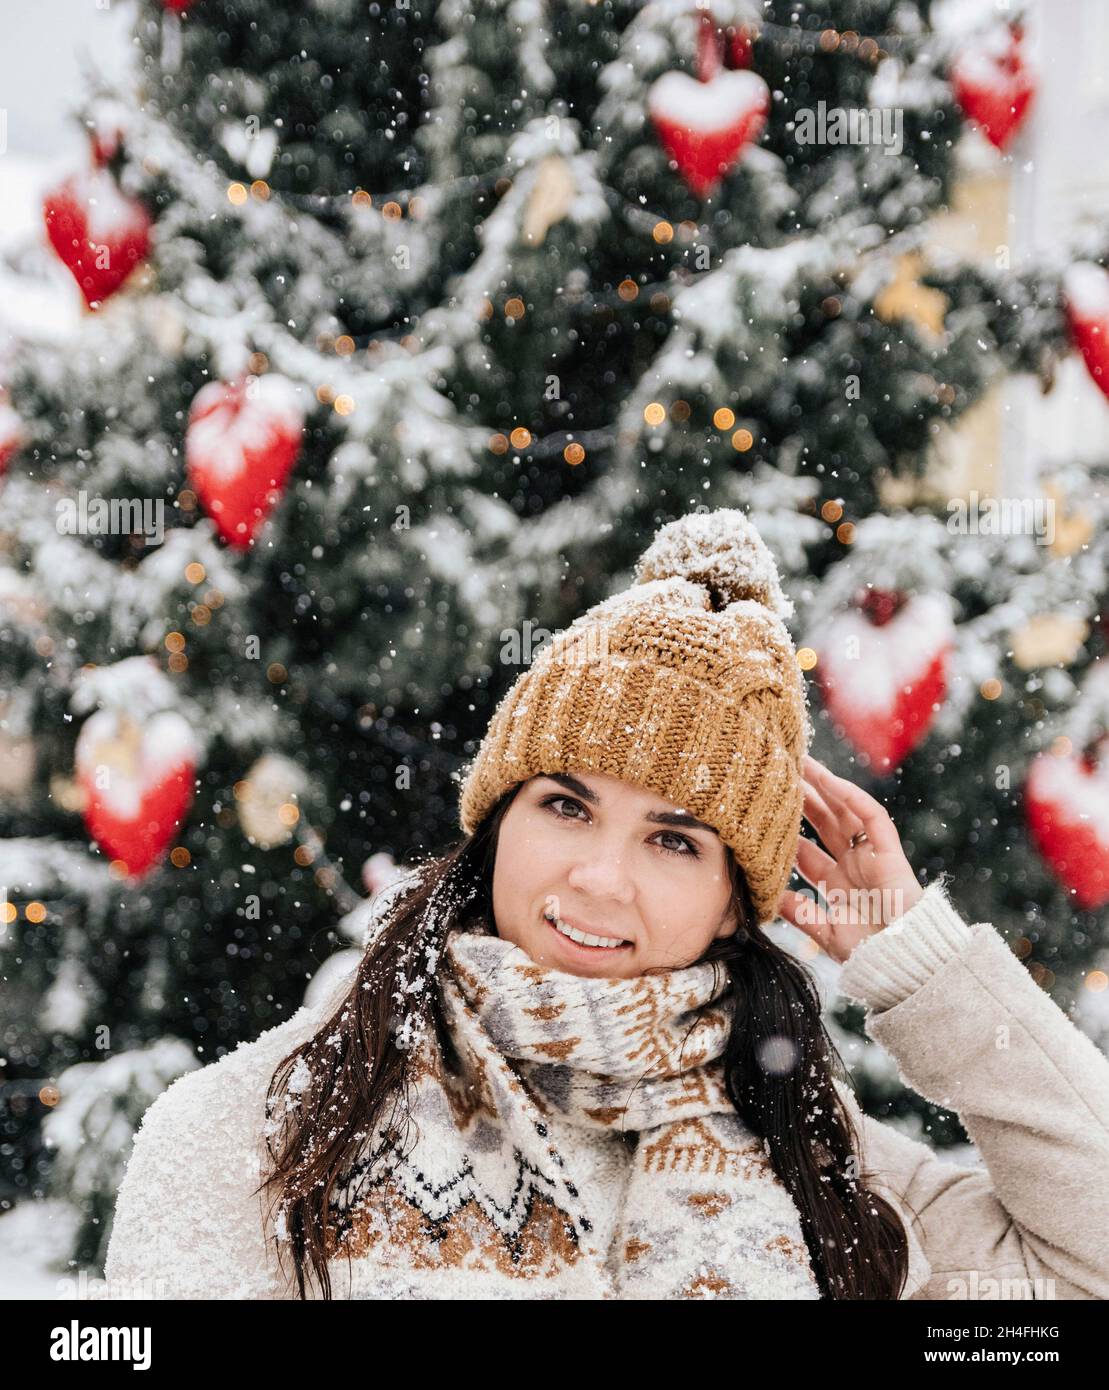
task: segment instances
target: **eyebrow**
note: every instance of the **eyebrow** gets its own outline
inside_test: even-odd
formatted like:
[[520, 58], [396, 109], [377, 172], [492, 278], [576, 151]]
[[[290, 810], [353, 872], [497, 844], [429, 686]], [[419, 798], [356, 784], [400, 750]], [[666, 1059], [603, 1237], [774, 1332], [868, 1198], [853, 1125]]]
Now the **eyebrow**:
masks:
[[[702, 830], [714, 835], [719, 835], [715, 828], [684, 812], [673, 812], [658, 811], [646, 813], [645, 819], [650, 822], [670, 826], [678, 826], [684, 828]], [[600, 805], [600, 798], [597, 793], [577, 779], [567, 774], [552, 773], [541, 775], [562, 785], [585, 801], [595, 805]]]

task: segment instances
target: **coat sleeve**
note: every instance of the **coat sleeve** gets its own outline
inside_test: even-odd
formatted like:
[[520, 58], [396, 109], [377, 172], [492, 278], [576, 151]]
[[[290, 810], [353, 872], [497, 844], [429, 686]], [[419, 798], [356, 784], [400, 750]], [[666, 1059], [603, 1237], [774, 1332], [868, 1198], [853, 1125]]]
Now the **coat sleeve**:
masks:
[[856, 947], [840, 972], [840, 991], [866, 1006], [865, 1032], [893, 1056], [904, 1084], [935, 1104], [956, 1112], [986, 1164], [969, 1168], [941, 1159], [930, 1146], [862, 1113], [849, 1089], [842, 1089], [860, 1132], [860, 1161], [873, 1186], [893, 1197], [908, 1219], [931, 1268], [925, 1282], [901, 1296], [925, 1299], [1021, 1297], [1109, 1300], [1109, 1060], [1038, 986], [990, 923], [966, 924], [936, 881], [910, 911]]
[[155, 1100], [142, 1119], [118, 1194], [105, 1265], [105, 1283], [108, 1298], [231, 1299], [271, 1299], [285, 1296], [268, 1257], [263, 1225], [263, 1200], [250, 1194], [261, 1179], [258, 1139], [262, 1122], [254, 1091], [230, 1064], [233, 1055], [181, 1077]]

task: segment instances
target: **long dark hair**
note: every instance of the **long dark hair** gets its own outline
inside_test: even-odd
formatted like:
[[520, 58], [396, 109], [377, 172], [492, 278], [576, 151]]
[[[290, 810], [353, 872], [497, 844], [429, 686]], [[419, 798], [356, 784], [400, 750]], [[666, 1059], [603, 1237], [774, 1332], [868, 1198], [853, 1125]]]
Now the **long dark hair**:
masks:
[[[282, 1214], [279, 1227], [292, 1253], [300, 1299], [310, 1267], [325, 1298], [330, 1298], [328, 1223], [332, 1191], [388, 1107], [392, 1108], [381, 1132], [395, 1143], [403, 1125], [411, 1025], [434, 1030], [440, 1045], [451, 1051], [433, 976], [445, 934], [454, 926], [492, 922], [493, 867], [501, 821], [522, 782], [502, 796], [474, 834], [415, 868], [373, 932], [349, 990], [318, 1032], [282, 1059], [269, 1083], [267, 1110], [282, 1103], [285, 1111], [266, 1139], [274, 1167], [256, 1191], [271, 1187]], [[727, 1092], [739, 1115], [756, 1136], [765, 1140], [773, 1169], [795, 1201], [821, 1295], [833, 1299], [898, 1299], [908, 1273], [908, 1241], [899, 1215], [885, 1199], [868, 1189], [858, 1168], [858, 1137], [834, 1079], [848, 1074], [823, 1024], [819, 996], [809, 971], [758, 928], [745, 875], [726, 846], [737, 931], [714, 941], [701, 958], [727, 970], [738, 1006], [724, 1055]]]

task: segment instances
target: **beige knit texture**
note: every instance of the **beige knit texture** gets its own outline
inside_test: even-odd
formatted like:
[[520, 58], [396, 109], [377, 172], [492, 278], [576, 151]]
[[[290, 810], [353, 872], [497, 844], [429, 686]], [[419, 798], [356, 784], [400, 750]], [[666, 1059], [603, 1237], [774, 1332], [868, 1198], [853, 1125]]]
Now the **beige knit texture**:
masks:
[[607, 774], [652, 791], [715, 828], [734, 853], [748, 880], [760, 925], [773, 919], [795, 861], [803, 801], [802, 762], [811, 738], [804, 679], [781, 615], [792, 611], [782, 594], [774, 561], [749, 519], [737, 510], [690, 514], [662, 528], [636, 566], [636, 583], [589, 610], [547, 644], [497, 705], [479, 750], [463, 774], [459, 815], [463, 833], [473, 833], [505, 790], [539, 773], [586, 771]]

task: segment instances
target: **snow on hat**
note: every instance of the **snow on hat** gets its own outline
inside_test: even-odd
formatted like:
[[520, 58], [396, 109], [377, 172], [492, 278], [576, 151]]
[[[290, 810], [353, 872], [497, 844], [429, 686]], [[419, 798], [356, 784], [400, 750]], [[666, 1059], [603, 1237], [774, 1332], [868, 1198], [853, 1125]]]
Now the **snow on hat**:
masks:
[[803, 802], [802, 763], [812, 737], [804, 681], [784, 619], [794, 610], [782, 591], [774, 559], [749, 518], [735, 509], [685, 515], [661, 528], [636, 565], [633, 585], [592, 607], [552, 639], [500, 700], [473, 761], [461, 776], [460, 819], [463, 832], [471, 835], [503, 793], [517, 783], [542, 773], [583, 771], [607, 774], [653, 791], [716, 829], [733, 851], [748, 880], [760, 925], [773, 919], [794, 864]]

